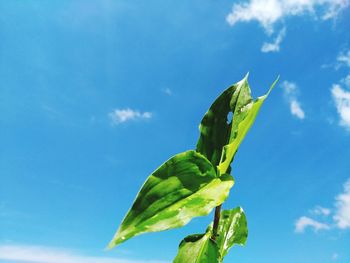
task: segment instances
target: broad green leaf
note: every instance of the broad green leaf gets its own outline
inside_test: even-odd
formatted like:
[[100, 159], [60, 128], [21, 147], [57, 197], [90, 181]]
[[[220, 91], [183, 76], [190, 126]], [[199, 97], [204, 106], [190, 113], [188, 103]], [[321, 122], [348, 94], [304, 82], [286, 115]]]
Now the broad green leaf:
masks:
[[[254, 121], [257, 114], [261, 106], [268, 94], [259, 98], [254, 103], [251, 93], [247, 78], [248, 78], [248, 74], [244, 79], [225, 90], [215, 101], [209, 109], [202, 120], [199, 128], [200, 130], [200, 137], [197, 146], [197, 151], [203, 154], [213, 165], [217, 167], [220, 174], [228, 173], [230, 170], [230, 165], [239, 146]], [[228, 120], [228, 116], [231, 111], [232, 115], [232, 121]], [[277, 79], [268, 92], [269, 93], [277, 81]]]
[[219, 248], [221, 259], [226, 255], [231, 247], [235, 244], [241, 245], [245, 245], [248, 235], [248, 231], [246, 217], [242, 208], [238, 207], [231, 210], [225, 210], [221, 211], [220, 221], [219, 222], [217, 239], [217, 244]]
[[211, 231], [209, 230], [204, 234], [197, 234], [188, 236], [180, 243], [179, 247], [179, 251], [176, 257], [172, 263], [219, 263], [220, 261], [219, 249], [215, 241], [211, 240]]
[[211, 163], [201, 154], [191, 150], [174, 156], [163, 164], [155, 171], [151, 174], [142, 187], [132, 206], [109, 245], [109, 249], [123, 242], [132, 237], [143, 233], [161, 231], [182, 226], [186, 224], [194, 217], [207, 215], [215, 207], [221, 204], [227, 197], [234, 182], [230, 175], [225, 175], [219, 178], [216, 174], [215, 170]]

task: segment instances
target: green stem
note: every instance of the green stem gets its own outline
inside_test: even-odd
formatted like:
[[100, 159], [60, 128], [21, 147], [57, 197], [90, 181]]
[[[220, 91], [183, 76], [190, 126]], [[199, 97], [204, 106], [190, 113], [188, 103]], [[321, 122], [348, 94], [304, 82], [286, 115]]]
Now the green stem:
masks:
[[221, 207], [221, 205], [220, 205], [215, 208], [214, 218], [213, 229], [213, 230], [211, 239], [215, 241], [217, 236], [218, 227], [220, 219]]

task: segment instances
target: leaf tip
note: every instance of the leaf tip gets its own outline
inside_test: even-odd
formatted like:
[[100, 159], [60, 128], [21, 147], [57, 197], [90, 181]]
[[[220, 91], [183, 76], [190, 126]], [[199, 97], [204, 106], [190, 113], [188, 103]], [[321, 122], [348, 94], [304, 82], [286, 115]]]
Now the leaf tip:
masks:
[[106, 248], [103, 250], [107, 251], [113, 249], [116, 245], [116, 244], [113, 239], [112, 241], [110, 241]]
[[280, 79], [280, 75], [278, 75], [274, 82], [272, 84], [270, 88], [269, 92], [273, 89], [279, 80]]
[[126, 242], [126, 238], [123, 236], [124, 237], [120, 237], [119, 232], [119, 230], [117, 233], [109, 243], [105, 249], [106, 250], [110, 250], [117, 246], [118, 245], [124, 242], [125, 240]]
[[247, 81], [249, 76], [250, 72], [248, 71], [245, 76], [244, 79], [245, 80]]
[[279, 80], [280, 79], [280, 75], [277, 76], [277, 77], [270, 87], [266, 95], [265, 95], [261, 97], [265, 97], [266, 98], [274, 88]]
[[111, 250], [113, 247], [111, 244], [109, 244], [102, 250], [106, 252], [107, 251]]
[[235, 84], [237, 85], [241, 85], [245, 83], [246, 85], [248, 82], [249, 74], [249, 70], [244, 77], [244, 78], [240, 80], [240, 81]]

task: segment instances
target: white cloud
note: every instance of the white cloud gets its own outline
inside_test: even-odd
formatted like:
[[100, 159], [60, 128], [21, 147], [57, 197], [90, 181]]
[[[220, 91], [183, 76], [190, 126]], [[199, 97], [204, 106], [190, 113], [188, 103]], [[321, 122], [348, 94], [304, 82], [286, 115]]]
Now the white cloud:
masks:
[[314, 229], [314, 231], [318, 232], [320, 230], [326, 230], [330, 229], [330, 226], [324, 223], [319, 222], [315, 220], [305, 216], [301, 216], [296, 222], [295, 225], [295, 232], [299, 233], [303, 233], [307, 227], [310, 227]]
[[308, 14], [317, 18], [320, 17], [325, 20], [336, 17], [343, 9], [349, 5], [349, 0], [251, 0], [241, 3], [235, 3], [232, 8], [232, 10], [226, 17], [227, 22], [232, 26], [239, 22], [245, 22], [256, 21], [260, 23], [268, 33], [272, 33], [274, 25], [279, 21], [283, 20], [286, 17], [303, 15]]
[[312, 211], [311, 209], [311, 213], [315, 215], [319, 215], [328, 216], [331, 214], [331, 210], [329, 208], [325, 208], [320, 206], [316, 206]]
[[335, 205], [336, 209], [336, 212], [334, 216], [334, 219], [337, 225], [340, 229], [350, 228], [350, 178], [344, 185], [344, 192], [340, 194], [336, 197], [336, 201]]
[[342, 80], [342, 84], [343, 82], [346, 86], [350, 88], [350, 74], [349, 74], [344, 78]]
[[350, 130], [350, 92], [343, 89], [342, 89], [340, 85], [336, 84], [334, 84], [331, 90], [332, 96], [336, 106], [338, 113], [340, 117], [340, 125]]
[[135, 260], [120, 259], [109, 257], [94, 257], [78, 255], [71, 252], [65, 250], [40, 246], [0, 245], [0, 260], [7, 260], [11, 262], [32, 263], [166, 263], [163, 261], [157, 261], [153, 260], [149, 261]]
[[292, 114], [295, 116], [300, 119], [304, 119], [305, 118], [305, 114], [300, 105], [298, 101], [296, 100], [291, 100], [290, 105], [290, 109]]
[[252, 20], [257, 20], [270, 34], [273, 30], [272, 25], [283, 16], [283, 12], [281, 4], [278, 1], [274, 0], [258, 1], [260, 0], [252, 0], [249, 2], [239, 4], [237, 3], [233, 5], [231, 13], [227, 14], [226, 21], [232, 26], [239, 22], [248, 22]]
[[339, 54], [337, 58], [337, 61], [342, 64], [347, 66], [350, 67], [350, 49], [348, 52]]
[[[344, 127], [350, 131], [350, 90], [345, 90], [342, 86], [350, 88], [350, 74], [348, 71], [348, 74], [337, 82], [333, 84], [331, 90], [332, 97], [338, 112], [340, 120], [339, 124]], [[343, 66], [350, 68], [350, 49], [346, 52], [342, 52], [337, 56], [337, 60], [338, 64], [334, 65], [336, 70]]]
[[142, 119], [149, 119], [152, 117], [152, 113], [150, 112], [140, 112], [136, 110], [133, 110], [129, 108], [125, 108], [127, 109], [116, 109], [109, 113], [108, 115], [111, 120], [112, 124], [115, 125], [129, 121], [133, 120]]
[[287, 81], [283, 81], [282, 86], [284, 89], [285, 94], [288, 96], [295, 96], [297, 91], [297, 87], [295, 83]]
[[[311, 15], [315, 20], [320, 19], [326, 20], [336, 18], [340, 12], [350, 5], [350, 0], [247, 0], [233, 4], [232, 10], [226, 17], [227, 23], [232, 26], [240, 22], [247, 22], [256, 21], [264, 28], [266, 33], [270, 36], [274, 31], [275, 25], [279, 22], [284, 22], [285, 18], [294, 16]], [[284, 35], [279, 36], [271, 43], [264, 43], [261, 49], [262, 52], [277, 52], [280, 48], [280, 44], [284, 37]], [[348, 57], [340, 57], [340, 59], [346, 58], [350, 59], [350, 52]]]
[[286, 30], [284, 27], [278, 34], [274, 41], [271, 43], [266, 43], [268, 42], [263, 43], [263, 45], [261, 49], [261, 51], [265, 53], [270, 52], [278, 52], [280, 49], [280, 45], [285, 36], [286, 32]]
[[326, 216], [320, 219], [325, 220], [334, 210], [332, 218], [331, 216], [332, 222], [325, 223], [317, 221], [309, 217], [303, 216], [298, 219], [295, 224], [295, 232], [300, 233], [304, 232], [305, 228], [310, 227], [314, 228], [315, 231], [322, 230], [328, 230], [337, 228], [340, 229], [346, 229], [350, 228], [350, 177], [344, 184], [344, 191], [335, 197], [334, 209], [330, 209], [318, 206], [309, 212], [315, 216]]
[[305, 117], [305, 113], [302, 108], [297, 98], [298, 89], [296, 84], [292, 82], [287, 81], [283, 81], [282, 84], [281, 84], [284, 91], [284, 94], [290, 106], [290, 108], [291, 114], [295, 116], [300, 119], [304, 119]]

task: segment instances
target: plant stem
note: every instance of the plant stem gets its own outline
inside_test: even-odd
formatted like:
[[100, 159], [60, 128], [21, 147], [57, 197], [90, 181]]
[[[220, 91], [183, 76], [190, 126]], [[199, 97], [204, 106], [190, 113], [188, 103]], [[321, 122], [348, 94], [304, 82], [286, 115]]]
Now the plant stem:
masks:
[[221, 205], [220, 205], [215, 208], [214, 219], [213, 227], [213, 231], [211, 239], [215, 241], [216, 239], [218, 228], [219, 223], [220, 219], [221, 207]]

